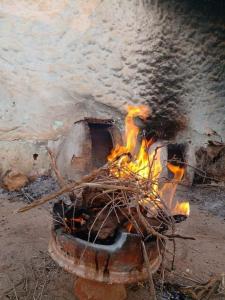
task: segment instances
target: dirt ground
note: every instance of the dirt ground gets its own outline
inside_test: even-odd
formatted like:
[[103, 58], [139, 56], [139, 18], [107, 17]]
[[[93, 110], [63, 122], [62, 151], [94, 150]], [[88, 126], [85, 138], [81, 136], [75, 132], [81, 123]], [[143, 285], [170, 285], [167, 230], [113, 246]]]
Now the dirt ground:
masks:
[[[42, 207], [34, 209], [22, 214], [15, 214], [16, 210], [24, 205], [30, 200], [48, 192], [57, 187], [51, 179], [45, 179], [44, 181], [36, 183], [19, 193], [7, 193], [0, 191], [0, 277], [0, 299], [20, 299], [34, 300], [49, 299], [47, 300], [60, 299], [70, 300], [74, 299], [73, 290], [73, 285], [74, 279], [72, 275], [68, 274], [59, 268], [51, 259], [48, 254], [47, 250], [51, 224], [51, 205], [46, 205]], [[175, 269], [173, 273], [173, 280], [180, 282], [186, 277], [194, 278], [198, 281], [206, 280], [211, 276], [217, 274], [225, 273], [225, 189], [221, 188], [202, 188], [198, 187], [181, 192], [182, 196], [188, 198], [191, 203], [191, 214], [187, 221], [177, 225], [177, 233], [188, 236], [193, 236], [196, 240], [177, 240], [176, 252]], [[128, 287], [128, 300], [145, 300], [149, 299], [147, 289], [141, 285]], [[164, 296], [162, 299], [176, 299]]]

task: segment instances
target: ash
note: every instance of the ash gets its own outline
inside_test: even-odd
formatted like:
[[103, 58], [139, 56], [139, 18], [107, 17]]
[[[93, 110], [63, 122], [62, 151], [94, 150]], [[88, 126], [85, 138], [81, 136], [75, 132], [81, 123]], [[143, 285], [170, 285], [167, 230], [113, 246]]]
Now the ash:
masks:
[[16, 191], [10, 192], [3, 189], [0, 189], [0, 195], [7, 197], [8, 200], [9, 198], [9, 201], [22, 201], [28, 203], [30, 203], [39, 198], [45, 195], [58, 190], [59, 188], [58, 184], [54, 178], [49, 176], [41, 176], [19, 191]]

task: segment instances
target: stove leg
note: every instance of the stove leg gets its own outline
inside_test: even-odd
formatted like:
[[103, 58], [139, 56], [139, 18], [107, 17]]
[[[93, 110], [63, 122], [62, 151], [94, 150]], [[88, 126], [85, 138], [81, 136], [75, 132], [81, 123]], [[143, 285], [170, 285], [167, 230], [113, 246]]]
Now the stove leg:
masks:
[[101, 282], [94, 281], [81, 278], [78, 278], [75, 280], [74, 289], [76, 299], [83, 300], [106, 300], [104, 299], [111, 300], [125, 300], [127, 297], [126, 289], [124, 285], [120, 284], [108, 284]]

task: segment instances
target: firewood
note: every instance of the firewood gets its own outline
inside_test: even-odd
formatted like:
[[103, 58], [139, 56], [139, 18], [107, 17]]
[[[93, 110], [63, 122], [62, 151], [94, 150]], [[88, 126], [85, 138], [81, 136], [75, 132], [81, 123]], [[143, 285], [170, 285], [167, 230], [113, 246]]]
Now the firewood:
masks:
[[79, 182], [73, 182], [64, 186], [58, 191], [46, 196], [45, 196], [38, 200], [28, 205], [23, 207], [16, 211], [18, 213], [24, 212], [29, 210], [33, 208], [41, 205], [52, 200], [53, 199], [67, 192], [69, 192], [73, 190], [73, 189], [77, 187], [78, 188], [82, 187], [82, 183], [85, 182], [89, 182], [93, 180], [97, 175], [99, 173], [107, 167], [105, 166], [102, 167], [94, 171], [88, 175], [84, 176], [83, 179]]
[[63, 187], [58, 191], [44, 197], [28, 205], [23, 207], [16, 211], [18, 213], [24, 212], [41, 205], [52, 200], [57, 197], [63, 194], [71, 191], [75, 189], [77, 190], [86, 187], [92, 187], [106, 189], [119, 190], [136, 191], [136, 189], [135, 188], [119, 185], [113, 185], [97, 183], [90, 182], [104, 167], [94, 171], [89, 175], [83, 177], [82, 181], [78, 182], [74, 182], [70, 184], [68, 184]]
[[92, 216], [90, 220], [87, 228], [89, 229], [87, 230], [91, 230], [91, 235], [100, 239], [104, 240], [110, 237], [113, 237], [118, 226], [117, 220], [115, 214], [110, 214], [108, 217], [106, 212], [102, 214], [97, 219], [93, 227], [91, 229], [91, 226], [94, 221], [96, 217], [97, 216]]

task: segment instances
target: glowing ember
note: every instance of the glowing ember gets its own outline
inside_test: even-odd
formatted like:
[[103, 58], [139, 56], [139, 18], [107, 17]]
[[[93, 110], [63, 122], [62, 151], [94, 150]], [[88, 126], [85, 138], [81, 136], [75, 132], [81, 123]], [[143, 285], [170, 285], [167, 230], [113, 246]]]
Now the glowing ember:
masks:
[[174, 203], [174, 197], [178, 183], [182, 180], [184, 173], [184, 168], [173, 165], [169, 163], [167, 165], [168, 168], [174, 175], [173, 179], [163, 185], [163, 187], [159, 190], [159, 179], [162, 168], [160, 157], [160, 149], [153, 151], [151, 147], [154, 141], [152, 140], [147, 140], [143, 135], [139, 137], [140, 130], [135, 123], [135, 118], [141, 118], [144, 122], [150, 114], [149, 108], [143, 105], [138, 106], [128, 106], [128, 113], [125, 120], [125, 145], [116, 145], [116, 146], [108, 157], [108, 161], [112, 163], [111, 172], [115, 177], [128, 178], [133, 175], [137, 177], [140, 184], [147, 179], [151, 182], [151, 191], [147, 198], [141, 201], [141, 205], [146, 205], [146, 202], [163, 200], [167, 208], [174, 214], [180, 214], [189, 215], [189, 202], [181, 203]]

